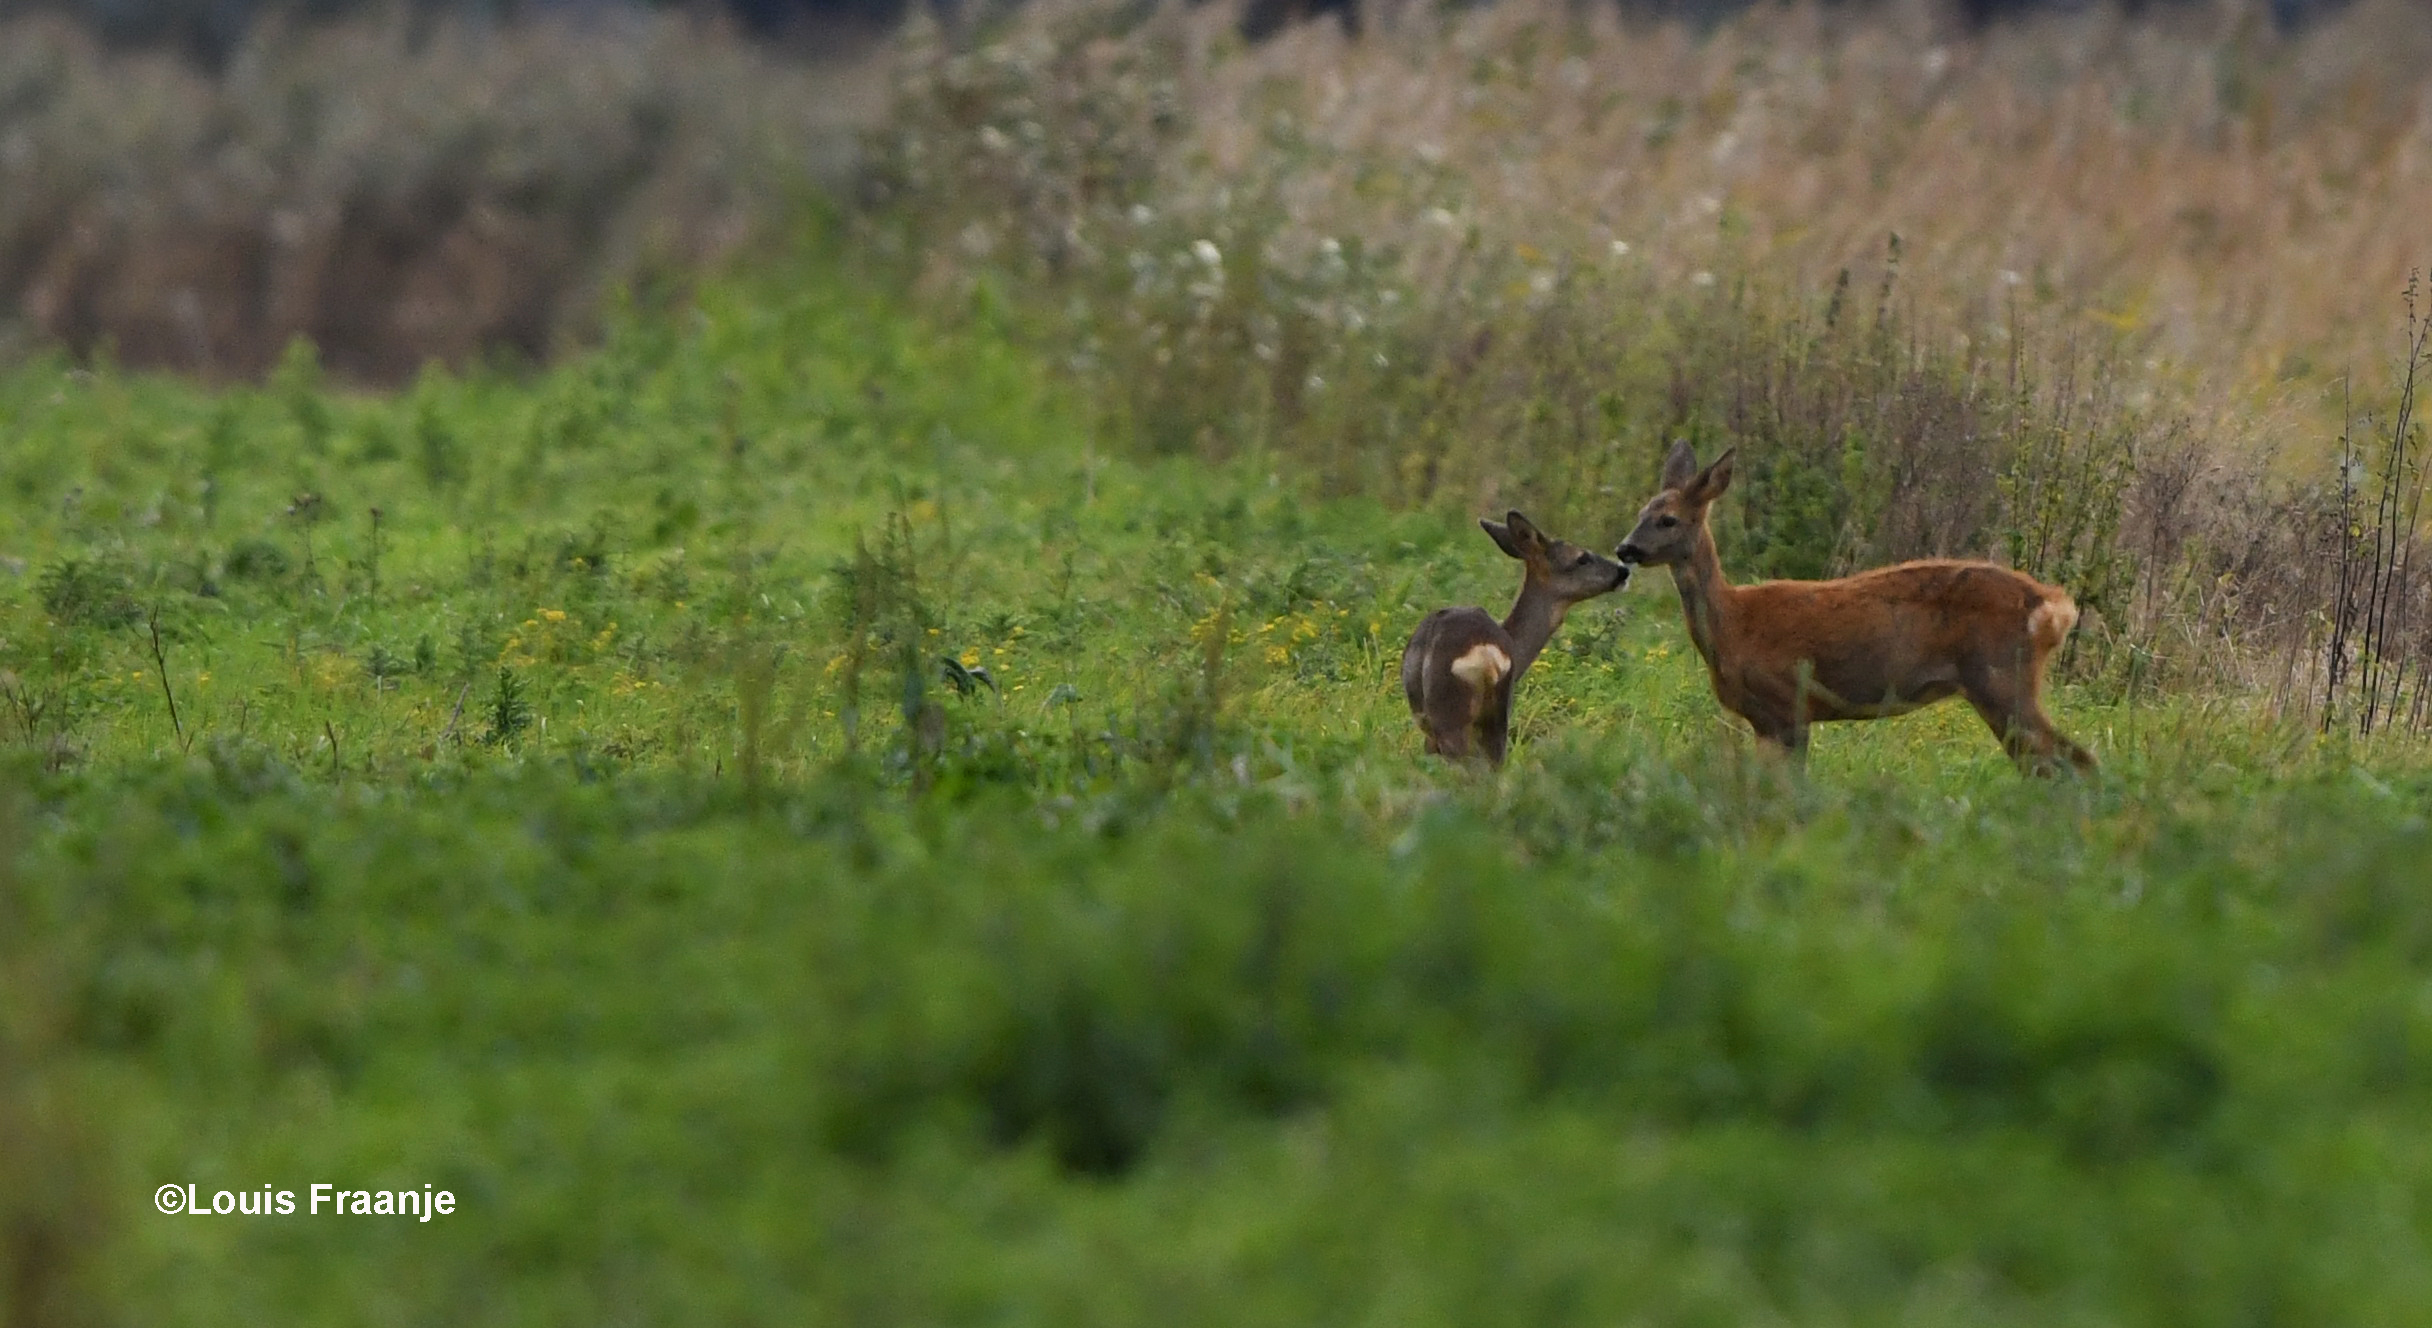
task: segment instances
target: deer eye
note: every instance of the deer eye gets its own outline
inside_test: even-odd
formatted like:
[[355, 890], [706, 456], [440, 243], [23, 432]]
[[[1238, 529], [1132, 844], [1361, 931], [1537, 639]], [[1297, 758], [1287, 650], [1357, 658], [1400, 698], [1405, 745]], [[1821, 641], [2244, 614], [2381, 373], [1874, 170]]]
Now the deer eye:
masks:
[[1675, 515], [1668, 514], [1658, 517], [1657, 524], [1660, 528], [1670, 528], [1675, 527], [1679, 524], [1679, 520]]

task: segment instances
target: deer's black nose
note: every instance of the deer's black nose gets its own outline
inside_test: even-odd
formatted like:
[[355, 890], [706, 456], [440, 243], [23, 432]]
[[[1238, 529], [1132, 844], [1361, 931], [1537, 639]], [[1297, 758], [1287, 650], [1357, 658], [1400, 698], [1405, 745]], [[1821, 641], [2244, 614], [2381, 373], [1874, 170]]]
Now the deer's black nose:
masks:
[[1633, 544], [1625, 542], [1616, 548], [1615, 555], [1618, 560], [1626, 566], [1644, 561], [1644, 552]]

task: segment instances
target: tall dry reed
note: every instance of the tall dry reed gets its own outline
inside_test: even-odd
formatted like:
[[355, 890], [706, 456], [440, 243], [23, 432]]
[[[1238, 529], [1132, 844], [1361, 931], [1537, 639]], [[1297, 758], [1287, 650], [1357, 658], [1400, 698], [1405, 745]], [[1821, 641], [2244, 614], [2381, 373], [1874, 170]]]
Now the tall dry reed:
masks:
[[845, 173], [854, 130], [876, 106], [879, 64], [868, 59], [817, 67], [770, 56], [735, 34], [679, 17], [631, 14], [598, 21], [485, 26], [450, 20], [365, 17], [302, 29], [261, 25], [216, 75], [167, 56], [108, 52], [80, 28], [57, 18], [0, 19], [0, 322], [13, 312], [21, 331], [88, 352], [108, 343], [127, 362], [247, 378], [268, 370], [294, 336], [313, 338], [330, 368], [365, 380], [401, 381], [430, 359], [460, 362], [501, 351], [536, 358], [585, 325], [606, 290], [681, 276], [787, 224], [806, 179]]

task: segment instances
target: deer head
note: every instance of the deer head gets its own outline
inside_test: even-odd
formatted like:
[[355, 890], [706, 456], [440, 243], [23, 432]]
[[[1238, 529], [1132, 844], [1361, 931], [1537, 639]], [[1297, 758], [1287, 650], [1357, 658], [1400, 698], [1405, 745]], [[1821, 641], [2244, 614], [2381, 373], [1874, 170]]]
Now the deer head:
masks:
[[1677, 566], [1689, 560], [1703, 532], [1708, 505], [1730, 487], [1736, 449], [1728, 450], [1701, 471], [1688, 441], [1677, 441], [1667, 457], [1660, 482], [1663, 488], [1643, 507], [1635, 528], [1615, 552], [1623, 563]]
[[1503, 524], [1481, 519], [1480, 526], [1505, 554], [1524, 563], [1526, 587], [1564, 604], [1590, 599], [1620, 588], [1629, 578], [1628, 568], [1585, 547], [1546, 535], [1518, 511], [1509, 511]]

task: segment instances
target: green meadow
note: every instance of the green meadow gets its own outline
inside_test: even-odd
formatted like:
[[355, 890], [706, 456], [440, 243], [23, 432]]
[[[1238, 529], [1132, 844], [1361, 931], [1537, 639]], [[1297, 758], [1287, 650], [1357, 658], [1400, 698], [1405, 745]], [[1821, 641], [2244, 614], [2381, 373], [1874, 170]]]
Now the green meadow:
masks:
[[[0, 372], [0, 1275], [15, 1323], [1846, 1324], [2409, 1323], [2432, 1297], [2422, 1215], [2432, 1201], [2432, 759], [2406, 739], [2325, 739], [2242, 692], [2158, 691], [2121, 670], [2061, 671], [2050, 709], [2104, 764], [2095, 779], [2022, 780], [1963, 706], [1820, 732], [1804, 774], [1765, 757], [1712, 700], [1662, 572], [1579, 609], [1523, 686], [1512, 765], [1496, 775], [1428, 761], [1399, 694], [1400, 646], [1432, 607], [1508, 604], [1519, 577], [1465, 514], [1325, 496], [1281, 458], [1156, 459], [1110, 442], [1098, 408], [991, 304], [941, 322], [824, 242], [670, 305], [620, 308], [598, 347], [545, 370], [438, 373], [377, 397], [334, 387], [300, 348], [262, 386], [219, 390], [56, 358]], [[169, 1182], [199, 1190], [448, 1189], [457, 1210], [440, 1218], [163, 1216], [150, 1197]], [[1642, 494], [1557, 533], [1609, 548]]]

